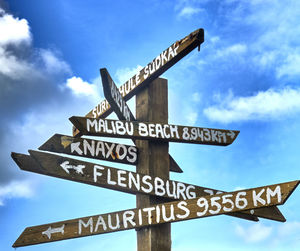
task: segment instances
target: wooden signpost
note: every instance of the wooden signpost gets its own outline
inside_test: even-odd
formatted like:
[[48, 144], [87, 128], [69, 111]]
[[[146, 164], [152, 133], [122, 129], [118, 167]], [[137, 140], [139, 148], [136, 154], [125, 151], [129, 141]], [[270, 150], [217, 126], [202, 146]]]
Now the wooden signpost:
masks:
[[[220, 194], [225, 192], [213, 189], [162, 178], [115, 168], [69, 158], [52, 154], [29, 150], [31, 156], [17, 153], [12, 153], [12, 157], [22, 171], [23, 170], [63, 179], [92, 185], [133, 194], [141, 194], [157, 196], [167, 198], [171, 200], [182, 200], [191, 199], [202, 196]], [[286, 221], [276, 207], [269, 207], [264, 209], [258, 209], [252, 212], [242, 212], [230, 214], [229, 215], [249, 220], [258, 221], [257, 216], [282, 222]]]
[[104, 119], [95, 119], [84, 117], [72, 116], [70, 120], [83, 135], [96, 136], [120, 138], [126, 138], [148, 140], [157, 140], [167, 142], [176, 142], [224, 146], [230, 145], [236, 138], [239, 133], [237, 130], [228, 130], [208, 128], [173, 125], [165, 123], [136, 122]]
[[[197, 47], [200, 51], [200, 46], [204, 41], [204, 29], [198, 29], [182, 39], [177, 41], [174, 43], [155, 58], [149, 63], [141, 70], [122, 85], [120, 86], [119, 90], [126, 102], [132, 97], [141, 89], [147, 86], [147, 85], [158, 77]], [[100, 103], [88, 113], [87, 112], [86, 117], [95, 118], [104, 118], [108, 116], [112, 111], [112, 110], [107, 100], [104, 100]], [[73, 128], [73, 136], [79, 135], [79, 131]]]
[[132, 209], [80, 218], [26, 228], [13, 245], [13, 247], [18, 247], [43, 243], [106, 233], [162, 224], [218, 215], [226, 213], [231, 213], [246, 210], [256, 209], [271, 206], [284, 204], [287, 199], [298, 185], [300, 181], [291, 182], [261, 187], [221, 194], [196, 198], [183, 201], [177, 201], [153, 205], [149, 207]]
[[106, 68], [102, 68], [101, 70], [100, 68], [100, 74], [101, 76], [103, 89], [105, 97], [109, 103], [113, 111], [116, 113], [119, 120], [134, 121], [136, 120], [126, 102], [123, 98], [122, 95], [118, 89], [116, 85], [112, 79]]
[[55, 134], [49, 139], [41, 146], [40, 145], [39, 150], [48, 151], [67, 154], [77, 156], [95, 159], [111, 161], [126, 164], [136, 165], [138, 160], [138, 149], [134, 146], [116, 143], [109, 142], [83, 138], [76, 138], [65, 135]]
[[[100, 71], [104, 93], [106, 98], [111, 105], [111, 106], [113, 110], [116, 114], [119, 120], [133, 121], [137, 121], [135, 117], [132, 113], [130, 109], [127, 105], [121, 94], [118, 89], [107, 70], [108, 69], [102, 68]], [[169, 155], [170, 171], [182, 173], [183, 172], [171, 155]], [[132, 141], [135, 143], [135, 140]]]
[[[275, 205], [283, 205], [300, 182], [296, 181], [232, 192], [226, 192], [172, 180], [169, 179], [169, 171], [183, 172], [169, 154], [169, 142], [191, 143], [205, 145], [227, 146], [234, 142], [240, 131], [175, 125], [168, 124], [168, 93], [167, 80], [158, 78], [165, 71], [190, 52], [204, 41], [204, 30], [199, 29], [182, 39], [174, 43], [118, 89], [106, 69], [100, 69], [105, 95], [108, 101], [104, 100], [84, 117], [73, 117], [69, 118], [76, 128], [73, 132], [73, 137], [65, 135], [55, 134], [38, 149], [56, 154], [30, 150], [28, 155], [17, 153], [12, 153], [12, 158], [22, 170], [123, 192], [136, 195], [137, 208], [63, 221], [26, 228], [13, 245], [13, 247], [18, 247], [100, 234], [131, 229], [137, 229], [137, 250], [142, 251], [171, 250], [171, 223], [186, 220], [223, 214], [257, 222], [259, 217], [284, 222], [285, 218]], [[99, 160], [111, 161], [125, 164], [136, 165], [136, 172], [106, 166], [64, 156], [57, 154], [62, 154]], [[115, 143], [86, 138], [79, 138], [83, 135], [132, 139], [136, 146]], [[136, 119], [125, 102], [136, 94]], [[113, 110], [120, 120], [111, 120], [105, 119]]]

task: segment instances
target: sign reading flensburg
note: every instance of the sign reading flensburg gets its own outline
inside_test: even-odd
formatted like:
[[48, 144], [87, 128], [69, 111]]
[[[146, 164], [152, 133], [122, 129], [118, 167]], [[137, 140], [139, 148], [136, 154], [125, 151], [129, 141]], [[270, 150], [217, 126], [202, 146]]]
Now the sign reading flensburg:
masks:
[[[142, 194], [158, 196], [168, 198], [171, 200], [182, 200], [191, 199], [202, 196], [219, 194], [225, 192], [218, 190], [171, 180], [163, 179], [159, 177], [153, 177], [149, 175], [132, 172], [125, 170], [101, 165], [47, 153], [29, 150], [30, 156], [16, 153], [12, 153], [12, 157], [21, 169], [23, 170], [55, 177], [96, 186], [124, 192], [134, 194], [138, 193]], [[257, 221], [257, 217], [261, 217], [278, 221], [286, 221], [276, 206], [263, 209], [257, 209], [251, 212], [242, 212], [229, 214], [232, 216], [250, 220]]]

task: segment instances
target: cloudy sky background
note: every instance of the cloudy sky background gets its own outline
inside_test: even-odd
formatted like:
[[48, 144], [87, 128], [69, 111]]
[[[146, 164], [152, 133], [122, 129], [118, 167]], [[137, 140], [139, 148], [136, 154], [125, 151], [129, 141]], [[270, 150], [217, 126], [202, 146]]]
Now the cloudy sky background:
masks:
[[[11, 246], [25, 227], [135, 207], [135, 198], [131, 195], [21, 171], [9, 156], [11, 152], [27, 153], [27, 149], [36, 149], [55, 133], [71, 134], [71, 124], [67, 119], [73, 115], [84, 115], [104, 98], [98, 69], [106, 67], [118, 85], [122, 84], [172, 43], [199, 28], [205, 28], [205, 40], [199, 53], [196, 49], [166, 72], [163, 77], [168, 79], [169, 89], [169, 123], [241, 130], [240, 134], [234, 143], [227, 147], [194, 145], [170, 143], [170, 152], [183, 170], [183, 174], [171, 174], [172, 179], [228, 191], [240, 188], [249, 188], [299, 179], [300, 103], [300, 28], [299, 24], [300, 2], [296, 0], [203, 1], [120, 1], [37, 1], [29, 0], [24, 3], [16, 0], [0, 1], [0, 109], [1, 113], [0, 142], [0, 250], [11, 250]], [[286, 224], [261, 219], [259, 223], [250, 222], [226, 216], [211, 217], [172, 224], [172, 250], [300, 250], [300, 193], [299, 188], [280, 209], [287, 220]], [[136, 235], [134, 230], [21, 248], [25, 250], [136, 250]], [[104, 163], [108, 165], [134, 169], [129, 167]], [[129, 103], [134, 108], [134, 98]]]

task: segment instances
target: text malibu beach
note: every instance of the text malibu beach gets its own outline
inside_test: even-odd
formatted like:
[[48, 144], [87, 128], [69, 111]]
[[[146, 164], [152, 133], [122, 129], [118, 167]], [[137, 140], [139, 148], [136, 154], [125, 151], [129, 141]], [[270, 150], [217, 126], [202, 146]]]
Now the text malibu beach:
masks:
[[78, 117], [74, 116], [69, 119], [79, 131], [85, 135], [98, 136], [138, 139], [158, 139], [163, 141], [176, 142], [181, 142], [214, 145], [228, 145], [232, 143], [238, 135], [239, 131], [233, 130], [227, 130], [207, 128], [174, 125], [158, 123], [135, 122], [103, 119], [94, 119], [83, 117]]

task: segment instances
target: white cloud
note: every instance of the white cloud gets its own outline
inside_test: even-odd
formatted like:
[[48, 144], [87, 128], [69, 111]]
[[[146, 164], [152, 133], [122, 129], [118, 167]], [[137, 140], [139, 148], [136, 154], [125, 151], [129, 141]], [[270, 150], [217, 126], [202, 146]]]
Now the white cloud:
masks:
[[69, 65], [64, 61], [58, 58], [53, 51], [46, 49], [40, 49], [40, 56], [44, 64], [44, 66], [47, 72], [51, 74], [54, 73], [58, 73], [63, 72], [70, 73], [71, 71], [71, 69]]
[[[0, 66], [0, 74], [5, 76], [13, 80], [19, 80], [23, 78], [28, 78], [33, 76], [48, 74], [70, 73], [71, 71], [70, 66], [64, 61], [57, 57], [58, 53], [47, 49], [35, 49], [33, 54], [28, 57], [24, 57], [21, 52], [31, 47], [32, 37], [30, 31], [30, 27], [26, 19], [19, 19], [18, 17], [14, 17], [10, 14], [7, 14], [4, 10], [0, 8]], [[13, 47], [9, 47], [8, 45], [13, 45]]]
[[255, 223], [255, 225], [253, 225], [248, 228], [243, 227], [240, 225], [236, 225], [235, 228], [235, 233], [242, 238], [245, 242], [250, 243], [254, 243], [262, 241], [266, 239], [271, 235], [272, 231], [272, 227], [265, 226], [261, 223]]
[[189, 6], [185, 6], [187, 7], [182, 8], [178, 14], [179, 17], [188, 18], [189, 18], [198, 13], [202, 11], [203, 11], [203, 9]]
[[296, 89], [288, 88], [276, 91], [272, 89], [265, 91], [258, 92], [256, 95], [247, 97], [233, 97], [230, 93], [228, 98], [227, 96], [224, 102], [214, 106], [209, 107], [204, 109], [204, 113], [210, 120], [217, 121], [224, 123], [228, 123], [232, 122], [250, 120], [277, 119], [289, 114], [294, 113], [300, 111], [300, 88]]
[[247, 46], [244, 44], [240, 44], [238, 43], [225, 48], [219, 49], [216, 53], [216, 57], [231, 57], [233, 55], [237, 55], [242, 54], [246, 52], [247, 52]]
[[34, 194], [33, 183], [29, 181], [13, 181], [8, 184], [3, 186], [0, 186], [0, 206], [3, 206], [5, 200], [15, 198], [31, 198]]
[[19, 59], [12, 50], [8, 50], [7, 47], [9, 45], [13, 45], [17, 47], [24, 45], [29, 45], [31, 42], [31, 37], [30, 28], [28, 24], [27, 20], [23, 19], [15, 18], [11, 15], [6, 13], [3, 9], [0, 8], [0, 62], [0, 74], [4, 75], [13, 79], [19, 79], [23, 76], [27, 76], [31, 69], [31, 65], [23, 59]]
[[5, 49], [0, 46], [0, 66], [1, 64], [0, 70], [0, 74], [2, 74], [15, 80], [20, 79], [27, 76], [29, 72], [33, 73], [34, 71], [29, 63], [25, 61], [18, 58], [10, 52], [5, 50]]
[[[260, 70], [269, 69], [271, 65], [274, 69], [277, 77], [290, 76], [299, 75], [299, 60], [300, 50], [298, 45], [300, 41], [299, 14], [300, 2], [297, 0], [289, 0], [285, 1], [275, 0], [254, 0], [250, 1], [234, 1], [234, 5], [229, 8], [223, 8], [226, 10], [231, 10], [227, 12], [227, 21], [233, 25], [237, 30], [241, 22], [251, 27], [255, 30], [254, 36], [255, 40], [250, 37], [251, 45], [251, 53], [253, 59], [251, 63]], [[234, 11], [236, 10], [243, 10], [241, 11]]]
[[125, 83], [127, 81], [140, 71], [140, 70], [144, 68], [140, 65], [135, 66], [137, 67], [131, 68], [129, 67], [117, 69], [116, 74], [115, 74], [117, 79], [113, 81], [117, 84], [117, 83], [119, 84], [118, 86]]
[[97, 90], [94, 84], [91, 84], [85, 81], [83, 81], [80, 77], [76, 77], [74, 76], [66, 80], [66, 87], [67, 87], [72, 90], [72, 92], [76, 95], [94, 96], [97, 95]]
[[0, 8], [0, 20], [0, 46], [11, 44], [15, 44], [18, 45], [24, 42], [26, 43], [30, 43], [31, 42], [31, 38], [30, 29], [27, 20], [23, 19], [16, 18], [9, 14], [5, 13], [3, 9]]
[[201, 100], [201, 95], [197, 92], [195, 93], [193, 93], [192, 96], [192, 101], [196, 102], [194, 103], [199, 103]]
[[238, 186], [234, 188], [233, 191], [238, 191], [247, 189], [244, 187]]
[[196, 124], [198, 116], [198, 113], [193, 111], [188, 111], [187, 113], [186, 111], [184, 118], [185, 116], [185, 120], [187, 124], [187, 125], [192, 126], [194, 126]]
[[299, 77], [300, 73], [300, 54], [298, 54], [294, 53], [287, 56], [287, 57], [282, 64], [283, 65], [278, 66], [276, 70], [277, 72], [277, 77], [279, 78], [283, 76], [288, 76], [292, 75], [293, 76], [298, 75]]
[[278, 235], [283, 238], [286, 236], [291, 236], [289, 235], [300, 233], [300, 222], [296, 221], [292, 221], [294, 222], [286, 222], [278, 227]]

